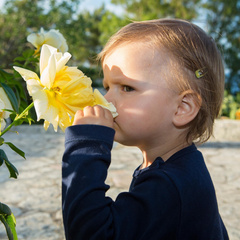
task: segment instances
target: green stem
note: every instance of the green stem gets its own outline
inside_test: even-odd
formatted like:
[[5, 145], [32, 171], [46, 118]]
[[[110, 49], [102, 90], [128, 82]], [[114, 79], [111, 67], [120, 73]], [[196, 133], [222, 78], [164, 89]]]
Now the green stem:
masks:
[[0, 133], [0, 137], [3, 135], [12, 128], [13, 125], [14, 127], [15, 121], [16, 121], [22, 118], [26, 113], [27, 112], [34, 106], [34, 105], [33, 101], [27, 108], [23, 110], [21, 114], [16, 116], [12, 123]]

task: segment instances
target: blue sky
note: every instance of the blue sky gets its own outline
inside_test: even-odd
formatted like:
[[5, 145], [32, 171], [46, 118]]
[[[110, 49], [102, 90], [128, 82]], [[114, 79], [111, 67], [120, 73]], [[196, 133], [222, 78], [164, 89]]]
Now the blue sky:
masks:
[[120, 15], [123, 11], [123, 9], [119, 6], [111, 4], [111, 0], [82, 0], [81, 4], [80, 5], [80, 10], [82, 10], [86, 9], [90, 11], [92, 11], [97, 8], [99, 8], [104, 2], [106, 9], [107, 9], [113, 12], [118, 15], [119, 13]]
[[[121, 12], [121, 8], [115, 5], [113, 5], [111, 4], [111, 0], [82, 0], [80, 6], [80, 10], [82, 10], [86, 9], [90, 11], [92, 11], [97, 8], [99, 8], [104, 2], [106, 7], [106, 8], [112, 11], [117, 13]], [[0, 0], [0, 9], [4, 4], [5, 0]]]
[[81, 5], [82, 8], [86, 8], [90, 10], [96, 8], [100, 7], [104, 2], [107, 6], [108, 3], [108, 6], [111, 2], [111, 0], [96, 0], [98, 1], [94, 0], [82, 0]]
[[111, 4], [111, 0], [82, 0], [80, 7], [81, 10], [86, 9], [88, 9], [90, 11], [95, 10], [93, 9], [98, 8], [104, 3], [105, 3], [106, 8], [110, 10], [113, 10], [114, 12], [118, 10], [120, 8], [115, 5], [114, 6]]
[[[97, 7], [101, 6], [102, 3], [108, 4], [109, 5], [111, 1], [112, 0], [96, 0], [98, 1], [94, 0], [82, 0], [82, 3], [81, 4], [83, 9], [87, 8], [87, 9], [91, 10]], [[4, 5], [5, 1], [6, 0], [0, 0], [0, 7], [2, 7]]]
[[[80, 9], [80, 11], [87, 10], [92, 11], [97, 8], [98, 8], [104, 3], [105, 3], [105, 7], [116, 14], [122, 15], [121, 14], [123, 11], [123, 9], [119, 6], [111, 4], [111, 0], [81, 0]], [[201, 27], [204, 28], [206, 27], [204, 23], [205, 21], [202, 22], [198, 20], [198, 21], [194, 22]], [[0, 9], [4, 4], [5, 0], [0, 0]]]

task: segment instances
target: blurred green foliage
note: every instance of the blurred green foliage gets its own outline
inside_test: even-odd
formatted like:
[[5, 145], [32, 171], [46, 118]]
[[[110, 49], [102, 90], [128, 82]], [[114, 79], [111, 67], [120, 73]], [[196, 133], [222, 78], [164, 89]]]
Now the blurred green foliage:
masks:
[[238, 119], [236, 115], [237, 110], [240, 109], [240, 93], [237, 93], [236, 96], [231, 95], [233, 94], [227, 94], [229, 93], [225, 90], [224, 94], [224, 98], [222, 106], [222, 116], [229, 117], [227, 118], [234, 119]]
[[229, 72], [228, 76], [227, 74], [226, 89], [230, 92], [235, 92], [235, 86], [238, 86], [238, 91], [240, 87], [240, 23], [240, 0], [209, 0], [204, 3], [203, 7], [207, 9], [206, 14], [207, 30], [209, 33], [217, 43], [222, 52], [226, 66], [226, 68]]

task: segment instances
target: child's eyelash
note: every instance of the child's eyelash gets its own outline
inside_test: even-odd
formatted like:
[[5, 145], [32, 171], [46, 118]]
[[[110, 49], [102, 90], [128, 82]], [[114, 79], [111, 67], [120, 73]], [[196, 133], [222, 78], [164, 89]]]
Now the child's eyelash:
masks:
[[134, 88], [132, 88], [132, 87], [127, 85], [123, 85], [122, 88], [125, 92], [130, 92], [134, 90]]
[[[135, 91], [134, 90], [134, 88], [130, 86], [126, 85], [122, 85], [121, 87], [122, 91], [127, 92]], [[105, 91], [108, 92], [110, 88], [109, 86], [104, 86]]]
[[104, 86], [102, 87], [106, 90], [104, 91], [108, 91], [109, 89], [109, 87], [107, 85], [106, 87]]

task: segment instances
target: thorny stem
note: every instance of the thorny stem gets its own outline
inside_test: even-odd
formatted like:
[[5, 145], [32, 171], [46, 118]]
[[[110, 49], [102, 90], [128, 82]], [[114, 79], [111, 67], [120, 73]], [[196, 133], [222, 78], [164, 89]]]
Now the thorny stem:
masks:
[[22, 118], [34, 105], [33, 101], [27, 108], [23, 110], [21, 114], [16, 116], [12, 123], [5, 129], [0, 133], [0, 137], [3, 135], [12, 128], [13, 125], [14, 127], [15, 121], [16, 121]]

